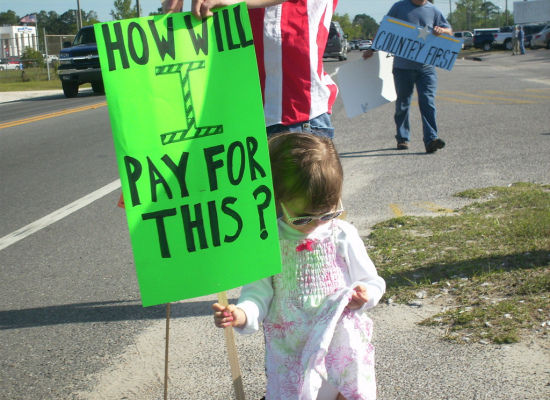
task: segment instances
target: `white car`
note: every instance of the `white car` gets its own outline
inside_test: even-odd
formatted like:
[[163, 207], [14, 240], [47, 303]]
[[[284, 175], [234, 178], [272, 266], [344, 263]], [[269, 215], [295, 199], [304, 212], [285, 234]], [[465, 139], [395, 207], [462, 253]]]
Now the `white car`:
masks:
[[45, 61], [49, 63], [51, 63], [57, 61], [59, 59], [57, 55], [47, 55], [46, 57], [45, 53], [43, 56]]
[[370, 40], [361, 40], [358, 45], [358, 50], [366, 50], [370, 49], [372, 45], [372, 41]]
[[21, 69], [21, 63], [11, 62], [7, 59], [0, 59], [0, 71], [7, 70], [17, 70]]
[[532, 35], [530, 42], [530, 47], [533, 48], [540, 47], [544, 47], [548, 49], [550, 49], [550, 24], [544, 27], [541, 31], [537, 33]]

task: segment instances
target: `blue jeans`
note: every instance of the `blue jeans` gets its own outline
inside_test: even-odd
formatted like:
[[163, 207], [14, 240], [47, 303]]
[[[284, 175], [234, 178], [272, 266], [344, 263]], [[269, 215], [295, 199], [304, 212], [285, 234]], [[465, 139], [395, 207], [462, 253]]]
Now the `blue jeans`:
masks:
[[310, 133], [319, 136], [324, 136], [333, 139], [334, 137], [334, 128], [331, 122], [330, 114], [325, 113], [308, 121], [291, 125], [287, 125], [279, 124], [268, 126], [266, 130], [268, 137], [274, 134], [284, 132], [293, 132]]
[[522, 55], [525, 54], [525, 46], [524, 41], [522, 38], [520, 41], [520, 52]]
[[418, 101], [422, 119], [423, 133], [423, 140], [425, 145], [438, 137], [437, 131], [436, 118], [435, 97], [437, 86], [437, 75], [434, 67], [429, 65], [424, 65], [420, 70], [410, 70], [394, 68], [393, 73], [395, 86], [397, 97], [394, 118], [396, 126], [396, 139], [398, 143], [410, 141], [410, 135], [409, 114], [413, 91], [415, 84], [417, 89]]

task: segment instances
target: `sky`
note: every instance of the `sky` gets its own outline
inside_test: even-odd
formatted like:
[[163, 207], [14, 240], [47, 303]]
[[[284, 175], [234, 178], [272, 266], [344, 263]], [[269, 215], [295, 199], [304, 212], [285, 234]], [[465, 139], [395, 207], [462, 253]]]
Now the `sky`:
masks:
[[[77, 0], [0, 0], [0, 12], [4, 12], [10, 9], [14, 11], [21, 17], [34, 12], [38, 12], [42, 10], [49, 11], [55, 11], [60, 14], [68, 10], [77, 8]], [[355, 15], [364, 13], [372, 17], [379, 23], [395, 1], [396, 0], [339, 0], [336, 13], [342, 15], [347, 13], [352, 20]], [[97, 12], [99, 20], [103, 22], [111, 21], [110, 11], [113, 9], [114, 0], [80, 0], [80, 5], [81, 9], [88, 11], [92, 10]], [[161, 3], [160, 0], [140, 0], [143, 17], [159, 8]], [[455, 7], [456, 0], [435, 0], [435, 5], [447, 16], [449, 12], [450, 3], [453, 11]], [[498, 6], [504, 11], [507, 0], [492, 0], [493, 3]], [[184, 0], [184, 11], [189, 11], [192, 0]], [[514, 0], [508, 0], [508, 6], [511, 12]], [[135, 0], [132, 0], [132, 4], [135, 4]]]

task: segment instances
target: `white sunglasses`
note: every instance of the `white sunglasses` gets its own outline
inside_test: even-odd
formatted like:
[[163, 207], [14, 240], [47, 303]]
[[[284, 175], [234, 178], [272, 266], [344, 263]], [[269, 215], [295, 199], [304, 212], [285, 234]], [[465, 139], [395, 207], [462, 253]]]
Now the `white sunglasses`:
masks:
[[344, 210], [340, 199], [339, 204], [339, 209], [335, 211], [328, 212], [320, 215], [315, 216], [311, 216], [291, 217], [290, 216], [283, 203], [281, 203], [281, 207], [285, 216], [285, 217], [290, 224], [298, 226], [305, 225], [310, 223], [314, 220], [319, 220], [325, 222], [329, 221], [338, 217], [342, 214]]

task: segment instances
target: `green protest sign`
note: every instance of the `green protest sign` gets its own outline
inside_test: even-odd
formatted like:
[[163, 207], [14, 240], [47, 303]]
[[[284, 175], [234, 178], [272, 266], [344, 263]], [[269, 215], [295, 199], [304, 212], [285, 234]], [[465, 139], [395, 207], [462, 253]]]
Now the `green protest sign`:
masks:
[[280, 269], [280, 258], [275, 210], [260, 87], [251, 30], [246, 7], [241, 4], [217, 10], [211, 18], [198, 20], [188, 13], [155, 16], [96, 24], [95, 30], [137, 274], [143, 305], [148, 306], [224, 291], [278, 273]]

